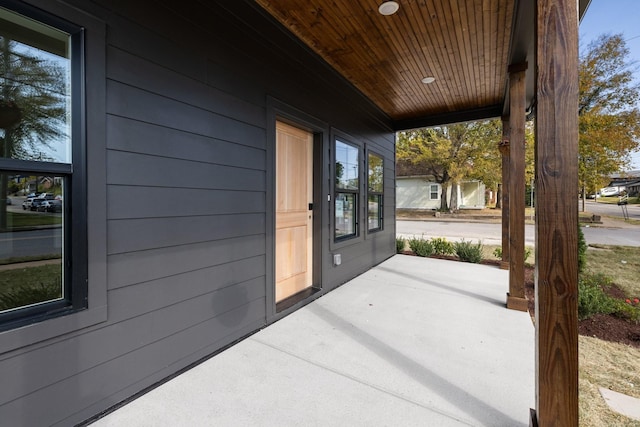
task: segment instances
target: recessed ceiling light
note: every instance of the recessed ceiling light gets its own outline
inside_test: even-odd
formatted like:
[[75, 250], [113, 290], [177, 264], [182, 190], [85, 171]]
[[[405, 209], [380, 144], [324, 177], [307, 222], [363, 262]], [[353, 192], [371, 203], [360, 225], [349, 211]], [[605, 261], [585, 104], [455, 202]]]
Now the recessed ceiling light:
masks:
[[397, 12], [399, 8], [399, 4], [395, 1], [387, 1], [382, 3], [379, 7], [379, 13], [386, 16], [391, 15]]
[[426, 77], [421, 80], [423, 84], [430, 84], [434, 82], [435, 81], [435, 77], [429, 76], [430, 77]]

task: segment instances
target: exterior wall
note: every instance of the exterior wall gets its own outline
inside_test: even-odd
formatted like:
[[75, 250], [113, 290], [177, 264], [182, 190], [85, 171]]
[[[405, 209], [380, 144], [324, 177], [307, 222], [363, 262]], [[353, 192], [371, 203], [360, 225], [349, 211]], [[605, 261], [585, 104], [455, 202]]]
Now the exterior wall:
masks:
[[485, 207], [485, 185], [478, 181], [471, 181], [469, 182], [464, 182], [460, 185], [461, 191], [461, 209], [480, 209]]
[[[87, 127], [88, 153], [89, 281], [106, 293], [104, 317], [65, 333], [56, 333], [47, 320], [37, 326], [48, 339], [12, 330], [13, 348], [0, 348], [0, 375], [7, 386], [0, 393], [0, 417], [3, 425], [71, 425], [81, 422], [277, 319], [273, 297], [273, 232], [274, 120], [278, 116], [310, 126], [318, 135], [317, 163], [322, 168], [315, 237], [319, 240], [318, 279], [323, 294], [395, 254], [395, 149], [390, 120], [249, 1], [206, 4], [192, 0], [177, 2], [86, 0], [29, 0], [29, 3], [85, 27], [89, 50], [86, 57], [101, 73], [88, 75], [87, 89], [90, 113], [100, 125]], [[385, 157], [384, 230], [376, 233], [361, 232], [359, 238], [334, 245], [331, 232], [329, 159], [334, 129], [351, 136], [353, 140]], [[361, 224], [365, 223], [365, 194], [361, 194]], [[332, 254], [341, 253], [342, 265], [333, 266]]]
[[[398, 177], [396, 182], [397, 202], [396, 207], [400, 209], [439, 209], [441, 204], [440, 198], [441, 194], [441, 188], [438, 183], [438, 199], [434, 200], [430, 199], [430, 186], [435, 184], [426, 178], [416, 177]], [[485, 204], [484, 196], [485, 188], [484, 184], [473, 181], [465, 181], [456, 187], [457, 194], [460, 209], [469, 209], [484, 208]], [[451, 201], [452, 187], [447, 188], [447, 199]]]
[[425, 178], [403, 178], [399, 177], [396, 182], [397, 202], [396, 207], [400, 209], [436, 209], [440, 208], [440, 197], [441, 189], [438, 184], [438, 198], [434, 200], [430, 199], [430, 185], [434, 183]]

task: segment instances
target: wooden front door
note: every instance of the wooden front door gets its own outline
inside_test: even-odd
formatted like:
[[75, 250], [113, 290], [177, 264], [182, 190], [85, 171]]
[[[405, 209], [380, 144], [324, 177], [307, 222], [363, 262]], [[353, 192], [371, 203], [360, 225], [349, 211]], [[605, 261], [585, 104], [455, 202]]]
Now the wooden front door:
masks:
[[275, 242], [276, 246], [275, 261], [275, 298], [277, 302], [313, 286], [313, 213], [311, 209], [313, 201], [313, 134], [277, 121], [276, 129], [276, 223]]

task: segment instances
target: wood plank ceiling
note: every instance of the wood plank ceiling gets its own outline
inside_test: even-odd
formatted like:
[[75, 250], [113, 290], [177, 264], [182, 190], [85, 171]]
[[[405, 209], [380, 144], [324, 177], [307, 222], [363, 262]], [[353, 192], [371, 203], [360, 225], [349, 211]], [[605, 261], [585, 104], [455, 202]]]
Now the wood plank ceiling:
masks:
[[[396, 15], [384, 16], [378, 12], [379, 0], [255, 0], [258, 4], [331, 65], [396, 122], [409, 122], [430, 116], [445, 117], [455, 112], [488, 110], [499, 115], [505, 98], [510, 44], [514, 14], [514, 0], [398, 0], [400, 7]], [[435, 81], [430, 84], [421, 83], [424, 77], [434, 77]]]

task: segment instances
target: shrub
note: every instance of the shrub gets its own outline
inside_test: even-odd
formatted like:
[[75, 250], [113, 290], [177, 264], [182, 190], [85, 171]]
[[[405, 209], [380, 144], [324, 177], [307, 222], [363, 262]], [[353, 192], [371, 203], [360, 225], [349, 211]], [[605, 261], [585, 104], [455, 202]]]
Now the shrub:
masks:
[[396, 237], [396, 253], [402, 253], [404, 250], [406, 242], [404, 238], [398, 237]]
[[433, 251], [435, 255], [453, 255], [455, 252], [454, 245], [450, 242], [445, 239], [447, 238], [432, 238], [430, 241], [433, 247]]
[[615, 311], [616, 316], [632, 321], [636, 323], [640, 322], [640, 307], [636, 304], [624, 302], [617, 300], [618, 306], [616, 312]]
[[454, 247], [456, 255], [464, 262], [479, 263], [482, 259], [483, 250], [483, 246], [481, 242], [474, 244], [469, 241], [462, 241], [454, 243]]
[[527, 247], [525, 247], [524, 252], [524, 260], [526, 263], [526, 260], [530, 257], [532, 253], [532, 249]]
[[587, 246], [582, 229], [578, 223], [578, 269], [579, 273], [583, 273], [586, 263], [586, 256]]
[[433, 248], [432, 244], [428, 241], [421, 238], [420, 239], [416, 238], [409, 239], [409, 246], [413, 253], [418, 256], [425, 257], [430, 257], [433, 253]]
[[[502, 248], [500, 247], [496, 247], [498, 248], [494, 249], [493, 254], [496, 258], [501, 259], [502, 259]], [[526, 260], [530, 257], [532, 253], [532, 249], [528, 247], [525, 247], [524, 252], [524, 260], [526, 263]]]
[[498, 247], [494, 249], [493, 254], [496, 258], [501, 259], [502, 259], [502, 248], [500, 247]]
[[579, 277], [578, 286], [578, 316], [579, 320], [587, 319], [596, 314], [611, 314], [619, 311], [620, 307], [619, 302], [605, 294], [605, 288], [611, 286], [611, 280], [602, 274], [584, 274]]

